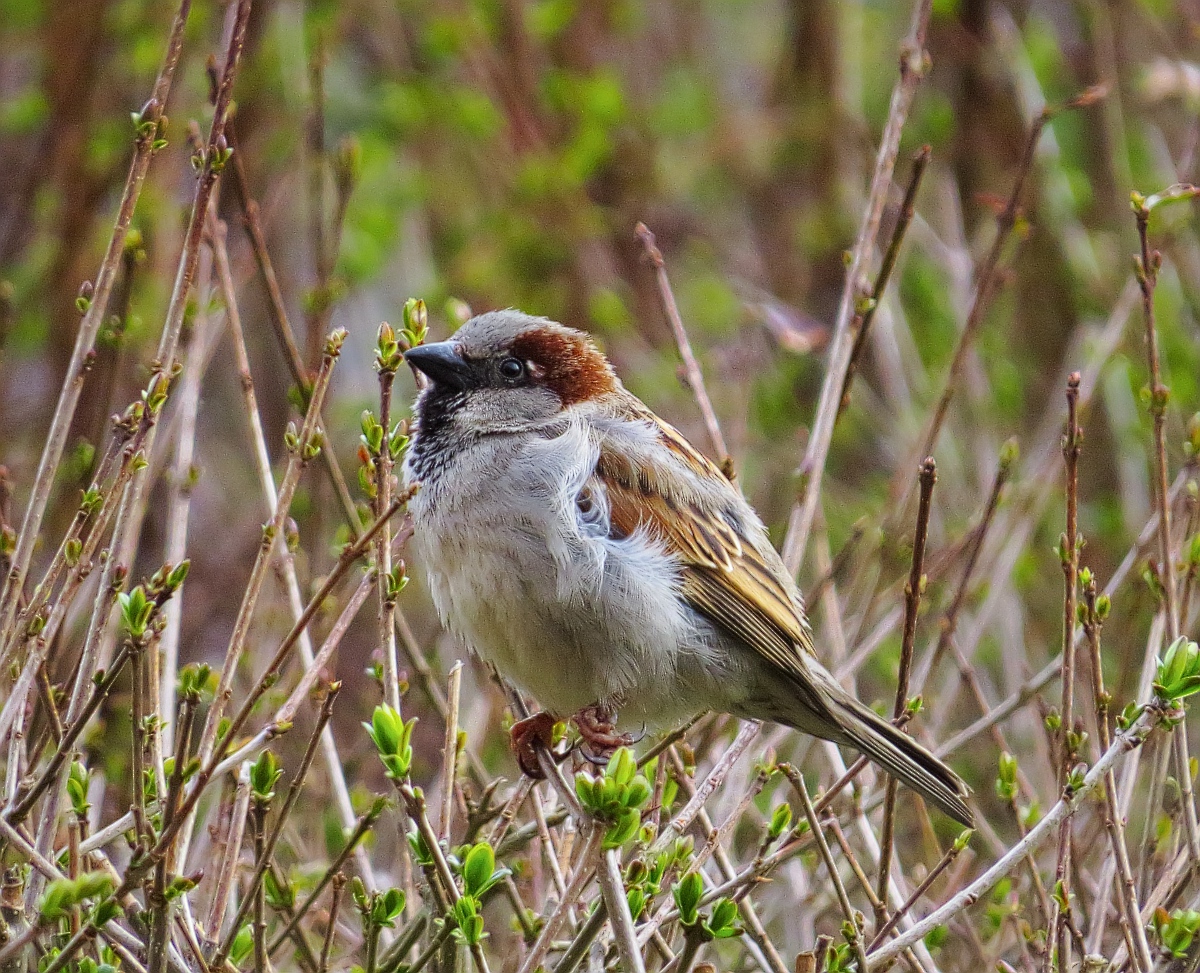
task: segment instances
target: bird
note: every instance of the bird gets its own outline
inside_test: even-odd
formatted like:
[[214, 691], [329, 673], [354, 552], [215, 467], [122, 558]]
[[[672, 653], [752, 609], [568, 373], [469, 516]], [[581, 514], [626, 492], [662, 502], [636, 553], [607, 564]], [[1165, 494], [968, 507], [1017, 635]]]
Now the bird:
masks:
[[570, 717], [595, 756], [632, 741], [616, 729], [616, 719], [658, 727], [677, 725], [705, 709], [780, 724], [858, 751], [964, 826], [973, 824], [966, 783], [927, 749], [846, 691], [819, 661], [800, 591], [768, 537], [763, 523], [732, 479], [626, 388], [588, 333], [511, 309], [478, 314], [445, 341], [417, 345], [405, 353], [407, 364], [428, 379], [417, 397], [403, 477], [417, 491], [409, 503], [417, 548], [441, 622], [544, 709], [512, 726], [512, 742], [522, 771], [539, 777], [536, 742], [549, 743], [555, 722]]

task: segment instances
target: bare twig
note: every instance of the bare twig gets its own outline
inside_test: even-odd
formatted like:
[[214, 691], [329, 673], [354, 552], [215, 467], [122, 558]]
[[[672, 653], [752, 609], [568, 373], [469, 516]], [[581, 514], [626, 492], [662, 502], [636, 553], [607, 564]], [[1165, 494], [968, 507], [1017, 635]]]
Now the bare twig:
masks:
[[[929, 456], [923, 463], [919, 472], [920, 494], [909, 579], [905, 587], [905, 614], [896, 695], [892, 719], [899, 720], [906, 710], [908, 703], [908, 683], [912, 663], [917, 619], [924, 582], [923, 567], [933, 489], [937, 477], [935, 461]], [[876, 927], [882, 927], [887, 921], [885, 913], [892, 858], [895, 805], [898, 784], [895, 778], [889, 778], [886, 789], [881, 837], [877, 897], [881, 905], [876, 917]]]
[[621, 875], [619, 849], [609, 849], [602, 854], [601, 866], [597, 872], [621, 961], [621, 967], [628, 973], [645, 973], [645, 967], [637, 942], [625, 889]]
[[[165, 55], [151, 97], [141, 109], [134, 152], [114, 226], [67, 368], [68, 380], [63, 384], [44, 444], [29, 501], [0, 599], [0, 632], [6, 632], [15, 613], [48, 501], [55, 473], [59, 465], [86, 376], [88, 360], [105, 317], [110, 296], [120, 265], [126, 238], [151, 160], [161, 138], [160, 124], [170, 95], [175, 70], [181, 54], [184, 31], [192, 0], [182, 0], [170, 29]], [[0, 658], [0, 668], [6, 667], [7, 659]]]
[[654, 268], [660, 297], [665, 315], [672, 329], [682, 360], [687, 383], [700, 410], [716, 460], [728, 477], [732, 475], [731, 459], [714, 410], [705, 386], [702, 371], [695, 357], [668, 279], [662, 254], [657, 246], [654, 235], [645, 223], [639, 222], [634, 230], [642, 244], [646, 255]]
[[[1080, 538], [1078, 532], [1078, 463], [1082, 438], [1077, 411], [1080, 376], [1077, 371], [1069, 377], [1066, 394], [1068, 413], [1062, 448], [1066, 473], [1066, 528], [1060, 539], [1059, 555], [1064, 577], [1064, 605], [1062, 631], [1062, 699], [1058, 777], [1059, 789], [1065, 788], [1076, 757], [1074, 719], [1075, 645]], [[1056, 953], [1060, 971], [1070, 969], [1070, 943], [1066, 928], [1070, 918], [1063, 904], [1070, 901], [1068, 868], [1072, 819], [1064, 816], [1059, 829], [1055, 876], [1056, 880], [1052, 906], [1053, 918], [1048, 934], [1045, 969], [1049, 971], [1051, 955]], [[1050, 948], [1054, 942], [1058, 949]]]
[[[1110, 769], [1104, 780], [1105, 820], [1116, 864], [1116, 880], [1118, 884], [1118, 907], [1122, 916], [1122, 923], [1133, 946], [1131, 952], [1136, 970], [1147, 973], [1154, 967], [1138, 906], [1136, 885], [1125, 839], [1124, 820], [1118, 807], [1115, 776]], [[1085, 597], [1084, 628], [1089, 644], [1099, 742], [1103, 752], [1110, 748], [1109, 698], [1104, 685], [1100, 635], [1106, 608], [1101, 609], [1094, 578], [1089, 577], [1084, 592]], [[1100, 894], [1106, 894], [1106, 889], [1100, 888]]]
[[[258, 893], [287, 820], [298, 799], [316, 751], [323, 730], [332, 715], [332, 709], [341, 687], [341, 683], [333, 683], [329, 687], [317, 720], [317, 725], [288, 788], [287, 794], [269, 835], [256, 832], [256, 855], [255, 868], [225, 940], [214, 955], [210, 965], [220, 967], [228, 954], [242, 922], [253, 904], [256, 910], [260, 908]], [[255, 927], [259, 927], [260, 919], [256, 914]]]
[[1161, 713], [1148, 708], [1128, 730], [1120, 734], [1089, 771], [1078, 789], [1064, 795], [1030, 831], [1024, 839], [1015, 845], [982, 875], [925, 918], [899, 936], [869, 954], [867, 970], [881, 970], [905, 948], [918, 942], [933, 929], [972, 905], [1022, 862], [1030, 849], [1037, 847], [1057, 829], [1063, 819], [1073, 813], [1084, 799], [1101, 784], [1107, 771], [1123, 756], [1141, 744], [1161, 718]]
[[839, 403], [839, 416], [849, 404], [851, 387], [857, 373], [859, 364], [864, 353], [872, 321], [885, 292], [896, 263], [905, 234], [915, 214], [915, 198], [931, 156], [930, 145], [923, 145], [912, 158], [912, 168], [893, 231], [870, 296], [855, 309], [855, 319], [851, 325], [851, 331], [854, 335], [854, 343], [846, 372]]
[[[1135, 261], [1135, 271], [1142, 297], [1149, 371], [1150, 410], [1153, 418], [1155, 469], [1155, 493], [1157, 502], [1159, 553], [1159, 576], [1167, 621], [1167, 638], [1170, 643], [1180, 636], [1180, 614], [1177, 596], [1171, 529], [1171, 510], [1169, 500], [1169, 466], [1166, 451], [1166, 413], [1171, 392], [1162, 382], [1154, 302], [1154, 296], [1162, 254], [1150, 248], [1148, 227], [1151, 213], [1156, 204], [1169, 198], [1186, 198], [1200, 193], [1195, 187], [1180, 185], [1148, 199], [1136, 193], [1133, 200], [1141, 252]], [[1185, 721], [1173, 730], [1177, 778], [1180, 785], [1188, 847], [1194, 865], [1200, 865], [1200, 830], [1192, 788], [1192, 774]]]
[[458, 720], [462, 671], [463, 666], [460, 659], [452, 667], [449, 673], [447, 695], [449, 703], [449, 716], [446, 722], [446, 732], [443, 756], [444, 779], [440, 823], [440, 838], [448, 843], [451, 829], [456, 784], [456, 760], [458, 748]]
[[859, 970], [868, 969], [868, 961], [862, 938], [863, 932], [859, 924], [859, 919], [852, 906], [823, 832], [822, 827], [801, 774], [789, 765], [782, 764], [778, 767], [788, 778], [802, 802], [804, 813], [833, 886], [845, 920], [844, 932], [857, 957]]
[[931, 10], [931, 0], [916, 0], [909, 33], [902, 46], [899, 77], [893, 89], [888, 119], [881, 139], [871, 186], [848, 268], [839, 305], [826, 374], [811, 434], [801, 467], [803, 478], [802, 495], [793, 507], [783, 547], [783, 559], [790, 573], [795, 575], [799, 570], [816, 513], [821, 481], [852, 355], [855, 336], [851, 328], [855, 310], [864, 291], [863, 278], [873, 253], [884, 206], [890, 189], [902, 131], [917, 87], [929, 65], [925, 42]]
[[[250, 428], [255, 464], [267, 503], [268, 517], [273, 518], [278, 507], [278, 499], [265, 437], [261, 423], [227, 251], [225, 224], [218, 221], [213, 228], [214, 255], [241, 384], [246, 413]], [[322, 734], [322, 751], [327, 772], [333, 785], [334, 796], [344, 829], [353, 829], [356, 819], [342, 762], [331, 727], [327, 725]], [[334, 638], [335, 632], [345, 632], [339, 621], [330, 633], [318, 659], [314, 658], [311, 638], [306, 628], [300, 634], [298, 647], [306, 673], [300, 685], [311, 684], [308, 674], [314, 679], [341, 638]], [[289, 606], [294, 621], [302, 617], [304, 606], [294, 560], [284, 545], [276, 551], [283, 572]], [[375, 887], [372, 867], [365, 851], [359, 846], [356, 850], [356, 863], [370, 886]], [[322, 457], [331, 456], [333, 449], [322, 449]], [[187, 834], [182, 840], [182, 847], [187, 848]]]

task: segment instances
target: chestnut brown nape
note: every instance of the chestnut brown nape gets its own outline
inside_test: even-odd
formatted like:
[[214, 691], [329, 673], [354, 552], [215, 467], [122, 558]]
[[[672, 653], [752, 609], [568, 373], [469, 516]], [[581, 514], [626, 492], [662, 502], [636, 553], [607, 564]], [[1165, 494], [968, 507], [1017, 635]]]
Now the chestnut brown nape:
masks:
[[542, 373], [541, 382], [558, 396], [565, 407], [616, 391], [616, 378], [606, 358], [585, 336], [541, 328], [525, 331], [516, 337], [511, 346], [511, 353], [522, 360], [532, 362]]

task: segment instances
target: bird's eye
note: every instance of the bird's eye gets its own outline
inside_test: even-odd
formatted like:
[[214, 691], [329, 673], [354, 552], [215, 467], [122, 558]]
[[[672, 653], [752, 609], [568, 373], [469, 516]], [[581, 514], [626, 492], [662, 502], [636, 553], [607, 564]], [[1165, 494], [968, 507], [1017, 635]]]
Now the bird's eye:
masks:
[[500, 363], [499, 368], [501, 375], [507, 379], [514, 380], [519, 378], [525, 373], [525, 365], [518, 359], [510, 357], [505, 359]]

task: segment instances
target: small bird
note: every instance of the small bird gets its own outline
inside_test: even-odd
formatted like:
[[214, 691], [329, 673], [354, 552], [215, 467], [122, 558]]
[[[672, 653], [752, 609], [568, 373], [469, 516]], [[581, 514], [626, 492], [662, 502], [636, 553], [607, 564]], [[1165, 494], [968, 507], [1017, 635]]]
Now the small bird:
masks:
[[522, 771], [540, 777], [533, 741], [548, 743], [556, 717], [571, 717], [595, 756], [630, 740], [615, 731], [615, 715], [653, 727], [678, 723], [705, 708], [785, 725], [857, 750], [967, 827], [972, 823], [965, 782], [926, 749], [846, 692], [817, 659], [801, 596], [754, 510], [728, 477], [623, 386], [609, 362], [586, 333], [508, 309], [474, 316], [447, 341], [413, 347], [405, 359], [430, 380], [415, 404], [415, 429], [403, 468], [407, 485], [421, 485], [409, 506], [434, 601], [444, 624], [546, 709], [513, 726], [513, 742]]

